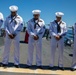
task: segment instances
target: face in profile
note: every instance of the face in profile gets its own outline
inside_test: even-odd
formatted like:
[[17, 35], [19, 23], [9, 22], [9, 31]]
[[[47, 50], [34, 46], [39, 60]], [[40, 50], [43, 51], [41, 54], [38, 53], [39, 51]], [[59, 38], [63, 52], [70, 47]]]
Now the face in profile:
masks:
[[38, 20], [40, 16], [40, 14], [35, 14], [33, 15], [34, 19]]

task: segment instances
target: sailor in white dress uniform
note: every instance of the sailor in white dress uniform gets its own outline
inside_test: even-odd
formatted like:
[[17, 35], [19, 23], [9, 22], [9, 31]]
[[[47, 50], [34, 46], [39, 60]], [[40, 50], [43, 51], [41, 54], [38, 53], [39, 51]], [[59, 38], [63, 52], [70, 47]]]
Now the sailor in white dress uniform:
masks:
[[51, 39], [51, 55], [50, 60], [51, 60], [50, 64], [50, 68], [54, 68], [54, 64], [55, 54], [57, 46], [58, 46], [59, 52], [59, 54], [58, 65], [60, 69], [63, 69], [63, 58], [64, 44], [64, 36], [65, 36], [67, 32], [66, 23], [61, 20], [63, 15], [65, 15], [61, 12], [57, 12], [56, 15], [56, 20], [54, 20], [54, 21], [50, 23], [50, 29], [49, 27]]
[[40, 14], [41, 11], [39, 10], [34, 10], [32, 11], [34, 18], [32, 18], [32, 19], [28, 21], [28, 25], [26, 26], [28, 26], [27, 30], [29, 34], [29, 38], [28, 47], [28, 58], [27, 63], [28, 67], [32, 66], [33, 58], [34, 46], [36, 49], [36, 65], [39, 67], [41, 67], [42, 63], [42, 38], [45, 31], [45, 25], [44, 27], [45, 24], [43, 20], [39, 18]]
[[20, 49], [20, 43], [19, 45], [20, 37], [20, 31], [22, 30], [23, 24], [23, 20], [17, 13], [18, 7], [14, 5], [10, 6], [9, 8], [11, 12], [11, 16], [10, 14], [6, 19], [4, 24], [6, 33], [5, 42], [5, 44], [3, 56], [2, 66], [7, 67], [9, 59], [10, 48], [12, 40], [14, 40], [14, 63], [15, 67], [19, 67], [19, 63]]
[[76, 70], [76, 22], [74, 25], [74, 47], [73, 52], [72, 65], [72, 69], [73, 71]]

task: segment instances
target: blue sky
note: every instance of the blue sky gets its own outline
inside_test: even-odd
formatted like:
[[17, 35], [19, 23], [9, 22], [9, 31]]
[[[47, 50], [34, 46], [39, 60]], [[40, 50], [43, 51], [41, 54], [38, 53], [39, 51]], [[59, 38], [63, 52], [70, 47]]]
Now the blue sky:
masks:
[[4, 14], [4, 18], [6, 18], [10, 13], [9, 6], [12, 5], [17, 5], [19, 7], [18, 14], [23, 17], [24, 21], [26, 22], [30, 19], [32, 18], [32, 10], [36, 9], [40, 9], [42, 11], [41, 14], [41, 18], [44, 19], [45, 23], [47, 24], [54, 20], [55, 18], [55, 12], [60, 11], [64, 13], [65, 15], [64, 14], [63, 19], [67, 24], [68, 25], [73, 25], [76, 21], [76, 0], [0, 0], [0, 11]]

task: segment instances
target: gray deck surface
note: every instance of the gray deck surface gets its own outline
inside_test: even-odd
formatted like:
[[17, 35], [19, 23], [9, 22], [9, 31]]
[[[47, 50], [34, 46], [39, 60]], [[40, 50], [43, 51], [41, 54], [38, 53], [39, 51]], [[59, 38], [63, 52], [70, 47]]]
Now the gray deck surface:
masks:
[[[46, 69], [50, 62], [52, 60], [50, 59], [50, 41], [47, 41], [45, 38], [43, 38], [43, 48], [42, 48], [42, 62], [43, 64], [42, 64]], [[72, 56], [69, 55], [69, 54], [72, 54], [72, 51], [73, 51], [73, 47], [69, 47], [68, 45], [67, 47], [66, 46], [64, 51], [64, 61], [63, 62], [64, 62], [64, 66], [68, 71], [70, 66], [71, 66], [71, 63], [72, 63]], [[24, 65], [27, 63], [27, 51], [28, 51], [28, 45], [24, 43], [20, 43], [20, 63], [21, 65], [20, 66], [24, 67]], [[2, 38], [0, 37], [0, 63], [2, 61], [3, 51], [4, 50], [4, 38]], [[9, 73], [9, 72], [6, 73], [6, 72], [0, 72], [0, 75], [41, 75], [41, 74], [29, 74], [29, 73], [26, 73], [25, 74], [23, 73], [23, 74], [20, 74], [20, 73]], [[10, 58], [9, 58], [9, 61], [10, 63], [13, 63], [14, 60], [13, 60], [14, 56], [13, 56], [13, 52], [14, 51], [13, 48], [14, 48], [14, 45], [13, 44], [11, 45]], [[55, 66], [57, 66], [58, 65], [58, 53], [60, 53], [58, 52], [58, 48], [56, 52], [56, 56], [55, 56]], [[33, 65], [36, 65], [35, 61], [36, 61], [36, 51], [34, 51], [34, 60], [33, 60]], [[21, 36], [20, 37], [21, 37], [20, 41], [24, 41], [24, 36], [26, 35], [24, 33], [21, 33]], [[13, 66], [11, 66], [12, 68]], [[12, 42], [13, 43], [13, 42]]]

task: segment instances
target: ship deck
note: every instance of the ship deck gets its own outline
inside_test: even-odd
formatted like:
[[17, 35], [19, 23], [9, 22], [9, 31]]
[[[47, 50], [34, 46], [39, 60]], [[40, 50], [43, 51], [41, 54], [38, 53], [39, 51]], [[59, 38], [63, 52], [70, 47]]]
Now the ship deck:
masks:
[[[13, 55], [14, 49], [13, 51], [14, 46], [12, 43], [11, 48], [10, 55], [8, 68], [6, 68], [0, 67], [0, 75], [76, 75], [76, 71], [72, 72], [71, 70], [70, 72], [71, 62], [72, 64], [72, 59], [73, 45], [72, 47], [66, 46], [64, 52], [64, 61], [63, 61], [65, 69], [64, 71], [59, 70], [57, 66], [58, 64], [58, 53], [59, 53], [57, 48], [55, 59], [55, 65], [56, 69], [52, 70], [48, 69], [50, 61], [51, 61], [50, 56], [50, 41], [47, 41], [44, 37], [43, 40], [42, 57], [42, 61], [43, 69], [37, 69], [35, 65], [37, 64], [35, 63], [36, 57], [36, 52], [34, 49], [34, 57], [33, 64], [32, 68], [25, 68], [25, 66], [27, 62], [27, 58], [28, 44], [27, 44], [23, 42], [24, 40], [24, 38], [25, 34], [23, 33], [21, 33], [21, 37], [20, 42], [21, 40], [20, 45], [20, 68], [14, 68], [13, 63], [14, 59], [13, 61], [14, 57]], [[0, 61], [1, 63], [2, 59], [4, 48], [4, 38], [1, 38], [0, 41]]]

